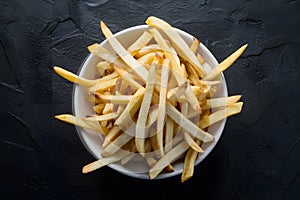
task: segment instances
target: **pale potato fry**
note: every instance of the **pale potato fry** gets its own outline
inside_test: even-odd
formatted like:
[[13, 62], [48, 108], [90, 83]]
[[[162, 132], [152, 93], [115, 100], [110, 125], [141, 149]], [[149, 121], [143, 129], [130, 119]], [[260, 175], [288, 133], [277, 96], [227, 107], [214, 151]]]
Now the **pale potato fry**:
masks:
[[206, 118], [202, 119], [199, 124], [200, 128], [204, 129], [213, 124], [226, 118], [235, 114], [240, 113], [243, 105], [243, 102], [237, 102], [239, 103], [232, 104], [229, 106], [227, 106], [223, 109], [217, 111], [213, 113]]
[[166, 102], [167, 88], [169, 72], [169, 67], [170, 61], [169, 59], [165, 59], [162, 68], [161, 78], [160, 87], [159, 106], [157, 121], [157, 132], [156, 134], [157, 138], [157, 142], [159, 150], [160, 156], [163, 156], [164, 154], [163, 141], [163, 135], [165, 119], [166, 107]]
[[79, 84], [86, 86], [92, 86], [98, 83], [98, 80], [90, 80], [83, 78], [80, 77], [64, 69], [57, 66], [54, 66], [54, 68], [55, 72], [64, 78], [70, 81], [71, 82]]
[[204, 85], [208, 85], [212, 86], [213, 85], [217, 85], [221, 83], [221, 81], [206, 81], [200, 80], [200, 83]]
[[161, 47], [157, 44], [150, 44], [142, 48], [136, 53], [134, 57], [138, 59], [139, 58], [149, 53], [154, 52], [160, 52], [162, 51]]
[[165, 145], [164, 152], [166, 152], [166, 153], [172, 149], [173, 145], [172, 141], [173, 139], [174, 127], [174, 123], [172, 119], [168, 117], [166, 118], [165, 131]]
[[89, 121], [106, 121], [114, 119], [117, 117], [117, 113], [110, 113], [106, 114], [100, 115], [89, 117], [83, 119], [85, 119]]
[[101, 133], [105, 135], [108, 134], [95, 122], [90, 122], [86, 120], [79, 118], [75, 117], [75, 116], [68, 114], [63, 114], [61, 115], [56, 115], [55, 118], [68, 123], [75, 125], [79, 127], [85, 128]]
[[107, 95], [96, 92], [95, 93], [96, 97], [100, 99], [104, 102], [106, 103], [121, 104], [128, 104], [130, 101], [132, 97], [132, 95]]
[[155, 78], [156, 66], [152, 65], [149, 72], [146, 84], [146, 88], [144, 96], [139, 113], [137, 121], [135, 142], [137, 150], [141, 153], [142, 157], [144, 155], [145, 151], [144, 142], [145, 144], [146, 132], [146, 124], [149, 110], [153, 93], [153, 91], [155, 83]]
[[227, 97], [222, 97], [216, 98], [206, 99], [206, 104], [202, 106], [202, 109], [208, 109], [220, 107], [224, 106], [228, 106], [235, 103], [239, 101], [241, 97], [241, 95], [236, 95]]
[[149, 111], [148, 115], [147, 124], [146, 122], [147, 128], [151, 128], [149, 127], [151, 126], [156, 122], [158, 114], [158, 105], [152, 105]]
[[232, 65], [240, 56], [245, 50], [246, 49], [248, 45], [246, 44], [245, 44], [232, 54], [228, 57], [216, 67], [207, 74], [203, 79], [206, 80], [212, 80], [222, 72]]
[[131, 45], [127, 48], [127, 51], [133, 56], [142, 48], [146, 46], [149, 43], [153, 36], [149, 32], [145, 31], [144, 31], [142, 35]]
[[108, 157], [104, 157], [87, 165], [83, 167], [82, 172], [83, 174], [88, 173], [95, 170], [112, 163], [116, 162], [120, 160], [126, 156], [130, 154], [130, 152], [129, 151], [121, 150], [116, 153]]
[[154, 179], [161, 171], [185, 152], [189, 147], [189, 145], [184, 141], [182, 142], [173, 148], [160, 159], [149, 171], [149, 175], [150, 179]]
[[[198, 152], [203, 152], [202, 148], [198, 145], [190, 135], [184, 130], [183, 132], [185, 141], [189, 144], [191, 148]], [[183, 102], [182, 104], [181, 102], [181, 113], [185, 116], [187, 116], [188, 112], [188, 108], [189, 106], [187, 102]]]

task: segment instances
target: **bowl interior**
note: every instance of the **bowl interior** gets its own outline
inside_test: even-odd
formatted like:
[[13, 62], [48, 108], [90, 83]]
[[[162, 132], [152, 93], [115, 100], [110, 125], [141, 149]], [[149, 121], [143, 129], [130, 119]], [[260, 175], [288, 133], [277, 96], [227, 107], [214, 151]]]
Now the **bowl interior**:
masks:
[[[84, 86], [76, 85], [75, 83], [73, 91], [73, 114], [78, 117], [85, 117], [89, 114], [96, 114], [93, 110], [93, 105], [86, 100], [87, 90]], [[101, 158], [102, 145], [103, 139], [99, 134], [92, 131], [76, 127], [79, 136], [88, 151], [97, 159]], [[149, 179], [147, 172], [148, 172], [148, 167], [146, 163], [138, 161], [134, 162], [134, 161], [124, 165], [116, 163], [108, 165], [113, 169], [129, 176], [145, 179]], [[149, 25], [138, 25], [116, 33], [115, 36], [125, 48], [132, 44], [143, 32], [149, 29]], [[201, 146], [205, 152], [199, 155], [195, 163], [197, 165], [209, 154], [216, 144], [221, 136], [227, 119], [225, 119], [209, 127], [208, 132], [214, 135], [215, 139], [213, 142], [205, 143]], [[77, 74], [81, 77], [92, 79], [94, 79], [97, 72], [95, 66], [101, 59], [91, 54], [89, 54], [84, 61]], [[219, 64], [210, 51], [201, 43], [198, 51], [204, 58], [207, 64], [214, 68]], [[219, 97], [223, 96], [228, 97], [226, 82], [222, 73], [218, 78], [222, 82], [218, 86], [218, 88], [214, 96]], [[174, 165], [174, 172], [162, 173], [155, 178], [158, 179], [170, 177], [178, 174], [182, 172], [183, 162], [176, 162]], [[191, 45], [193, 40], [193, 36], [181, 30], [176, 29], [184, 40], [186, 41], [188, 45]], [[100, 44], [109, 50], [112, 50], [106, 39]]]

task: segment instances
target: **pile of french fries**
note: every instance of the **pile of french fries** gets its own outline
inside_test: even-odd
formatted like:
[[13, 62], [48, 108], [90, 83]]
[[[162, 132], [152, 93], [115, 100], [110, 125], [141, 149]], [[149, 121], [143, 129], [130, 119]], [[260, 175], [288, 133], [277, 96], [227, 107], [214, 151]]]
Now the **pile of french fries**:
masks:
[[102, 158], [84, 166], [82, 172], [87, 173], [113, 163], [119, 162], [124, 165], [131, 161], [145, 161], [149, 167], [148, 174], [150, 179], [155, 179], [159, 174], [172, 172], [174, 162], [181, 160], [183, 164], [181, 179], [182, 183], [191, 178], [194, 172], [195, 162], [199, 155], [203, 153], [202, 144], [212, 142], [215, 137], [209, 131], [208, 127], [228, 117], [241, 112], [243, 103], [239, 101], [242, 95], [237, 95], [226, 97], [213, 97], [220, 83], [220, 74], [234, 63], [246, 48], [247, 44], [237, 50], [217, 66], [212, 68], [198, 52], [200, 41], [194, 37], [191, 45], [187, 44], [176, 30], [169, 24], [163, 20], [151, 15], [146, 21], [150, 28], [146, 31], [132, 44], [125, 49], [105, 24], [101, 20], [101, 31], [114, 51], [110, 51], [98, 44], [94, 44], [88, 47], [89, 52], [102, 59], [96, 66], [99, 78], [92, 80], [81, 77], [60, 67], [54, 66], [54, 71], [64, 78], [76, 84], [82, 85], [88, 88], [87, 98], [91, 103], [95, 112], [85, 118], [81, 118], [68, 114], [55, 115], [57, 119], [77, 126], [95, 131], [104, 136], [101, 155]]

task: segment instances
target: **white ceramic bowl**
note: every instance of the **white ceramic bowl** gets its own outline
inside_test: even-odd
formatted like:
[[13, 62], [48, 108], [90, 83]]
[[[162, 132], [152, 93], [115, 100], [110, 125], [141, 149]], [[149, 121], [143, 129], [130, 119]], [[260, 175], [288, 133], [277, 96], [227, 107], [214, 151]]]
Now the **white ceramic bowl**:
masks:
[[[73, 114], [78, 117], [85, 117], [89, 114], [95, 114], [92, 108], [92, 104], [86, 100], [87, 90], [85, 87], [78, 85], [74, 85], [73, 94]], [[76, 127], [80, 138], [87, 150], [97, 159], [101, 158], [102, 144], [103, 139], [98, 134], [88, 130]], [[140, 164], [130, 163], [124, 166], [117, 163], [110, 164], [109, 167], [119, 172], [132, 177], [144, 179], [149, 179], [147, 172], [148, 166], [144, 163]], [[208, 132], [214, 135], [215, 139], [213, 142], [205, 143], [201, 146], [205, 152], [199, 155], [195, 163], [195, 166], [199, 164], [212, 150], [215, 146], [220, 138], [227, 120], [225, 119], [209, 127]], [[149, 29], [149, 25], [138, 25], [121, 31], [115, 34], [115, 36], [125, 48], [134, 42], [144, 31]], [[83, 63], [77, 74], [82, 77], [93, 79], [96, 73], [96, 64], [102, 60], [91, 54], [89, 54], [83, 62]], [[219, 65], [216, 59], [208, 49], [201, 43], [197, 53], [200, 53], [211, 67]], [[183, 166], [183, 162], [174, 162], [174, 172], [162, 173], [155, 178], [157, 179], [161, 179], [181, 174]], [[222, 81], [218, 86], [215, 96], [228, 96], [226, 82], [223, 74], [218, 78]], [[193, 39], [193, 36], [181, 30], [176, 29], [185, 41], [190, 45]], [[111, 51], [111, 48], [106, 39], [100, 44]]]

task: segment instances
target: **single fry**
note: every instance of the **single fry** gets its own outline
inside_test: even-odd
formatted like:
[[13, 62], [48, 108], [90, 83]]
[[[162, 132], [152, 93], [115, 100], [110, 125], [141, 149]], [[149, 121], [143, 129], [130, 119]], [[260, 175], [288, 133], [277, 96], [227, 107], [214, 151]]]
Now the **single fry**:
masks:
[[240, 56], [245, 50], [247, 48], [248, 44], [245, 44], [232, 54], [228, 57], [216, 67], [209, 72], [203, 79], [206, 80], [212, 80], [222, 72], [232, 65]]
[[160, 159], [149, 171], [149, 175], [150, 179], [154, 179], [161, 171], [185, 152], [189, 147], [189, 145], [184, 141], [182, 142], [173, 148]]
[[98, 122], [102, 121], [106, 121], [114, 119], [117, 117], [117, 113], [109, 113], [107, 114], [99, 115], [85, 118], [83, 118], [89, 121], [100, 121]]
[[127, 51], [133, 56], [142, 48], [146, 46], [149, 43], [153, 36], [147, 31], [145, 31], [132, 45], [127, 48]]
[[241, 97], [241, 95], [233, 95], [235, 96], [223, 97], [208, 99], [207, 98], [206, 103], [203, 107], [202, 105], [202, 109], [207, 109], [220, 107], [224, 106], [228, 106], [235, 103], [239, 101]]
[[161, 78], [160, 87], [159, 106], [157, 122], [157, 135], [156, 133], [157, 138], [157, 142], [159, 150], [160, 155], [162, 156], [164, 155], [163, 140], [163, 135], [166, 112], [166, 99], [167, 87], [169, 72], [169, 68], [170, 60], [165, 58], [162, 68]]
[[166, 118], [165, 131], [165, 146], [164, 150], [166, 153], [172, 149], [173, 145], [172, 140], [173, 140], [174, 130], [174, 124], [173, 120], [169, 117]]
[[213, 124], [226, 118], [235, 114], [240, 113], [243, 105], [243, 102], [240, 102], [227, 106], [223, 109], [221, 110], [219, 110], [213, 113], [206, 118], [202, 119], [199, 124], [200, 128], [204, 129]]
[[146, 126], [147, 118], [150, 106], [153, 93], [153, 91], [155, 83], [155, 78], [156, 66], [152, 65], [149, 72], [146, 84], [146, 87], [144, 96], [139, 113], [137, 121], [135, 142], [138, 152], [140, 152], [142, 156], [145, 152], [144, 142], [145, 144], [146, 132]]
[[83, 78], [80, 77], [64, 69], [57, 66], [54, 66], [54, 68], [55, 72], [64, 78], [70, 81], [71, 82], [79, 84], [86, 86], [92, 86], [94, 85], [99, 81], [95, 80], [90, 80]]
[[[184, 182], [188, 180], [193, 176], [194, 172], [194, 168], [195, 162], [197, 158], [198, 154], [199, 153], [192, 148], [189, 148], [186, 155], [184, 159], [184, 164], [182, 173], [181, 178], [181, 182]], [[199, 145], [201, 145], [202, 142], [200, 140], [196, 140], [196, 143]]]
[[[183, 132], [185, 141], [188, 143], [191, 148], [198, 152], [205, 152], [202, 149], [186, 131], [184, 130]], [[185, 116], [187, 116], [188, 112], [188, 107], [190, 106], [186, 103], [188, 102], [185, 102], [181, 103], [181, 113]]]
[[130, 154], [130, 152], [129, 151], [121, 150], [116, 153], [115, 154], [108, 157], [104, 157], [87, 165], [84, 166], [82, 170], [82, 173], [86, 174], [109, 164], [116, 162], [120, 160], [126, 156]]
[[107, 95], [96, 92], [95, 93], [96, 97], [100, 99], [104, 102], [106, 103], [121, 104], [128, 104], [130, 101], [132, 97], [132, 95]]
[[78, 118], [72, 115], [67, 114], [63, 114], [61, 115], [56, 115], [55, 118], [65, 122], [68, 123], [75, 125], [79, 127], [86, 128], [103, 134], [106, 135], [106, 132], [95, 122], [90, 122], [80, 118]]

